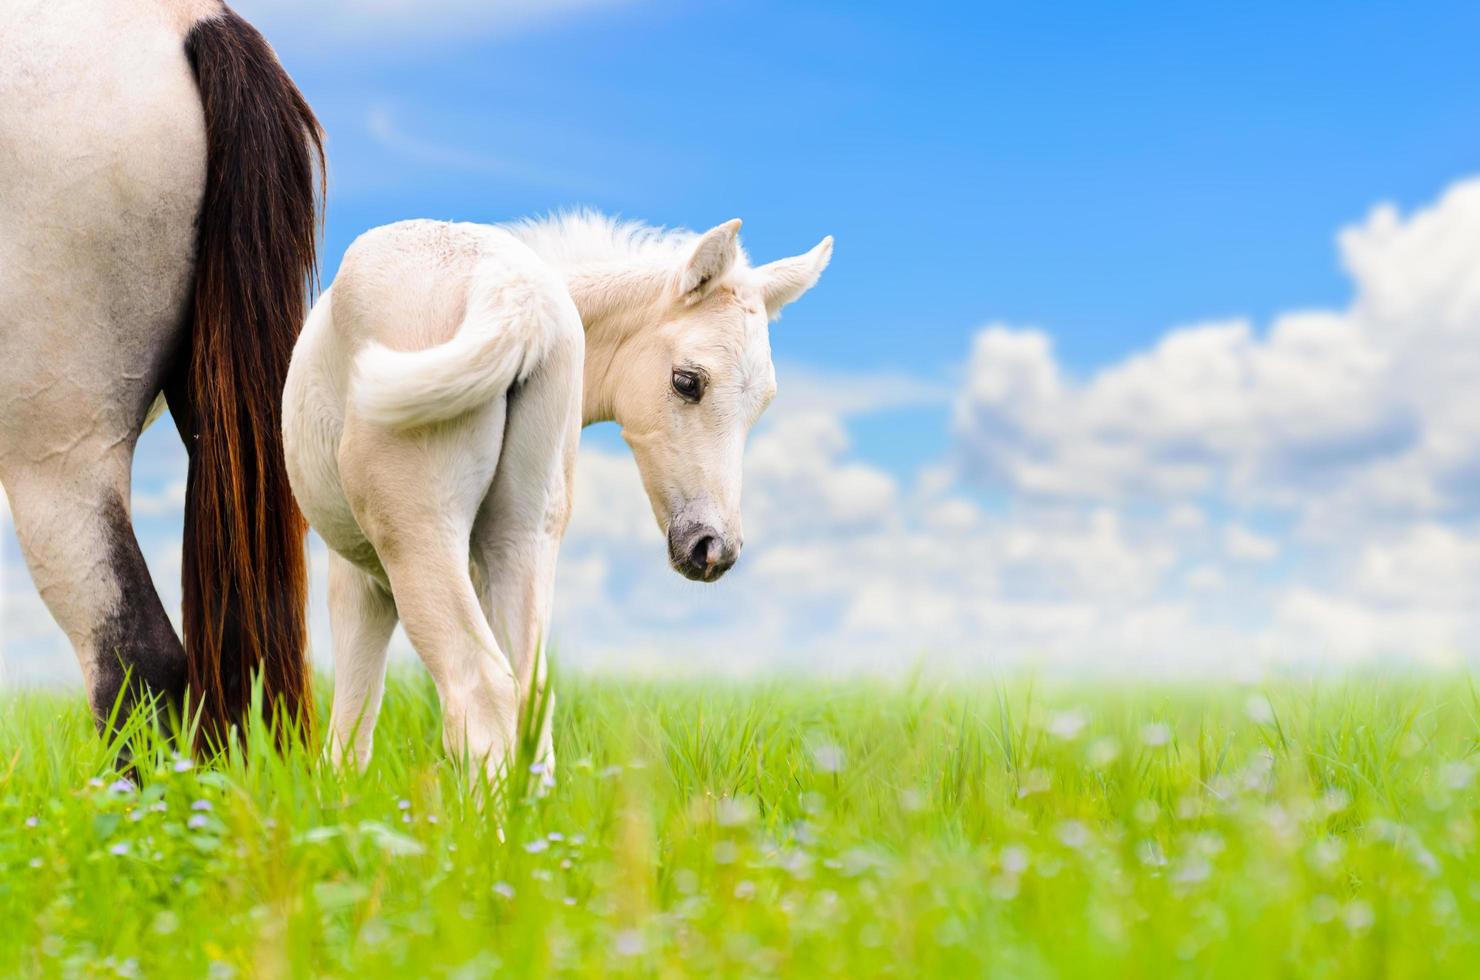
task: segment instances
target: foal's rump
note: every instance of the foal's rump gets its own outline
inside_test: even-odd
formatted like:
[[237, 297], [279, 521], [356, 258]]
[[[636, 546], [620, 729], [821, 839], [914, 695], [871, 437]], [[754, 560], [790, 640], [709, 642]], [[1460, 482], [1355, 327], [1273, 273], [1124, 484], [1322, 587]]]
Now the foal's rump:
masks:
[[[367, 421], [398, 430], [451, 420], [485, 405], [534, 372], [555, 350], [581, 344], [580, 320], [564, 284], [523, 245], [498, 229], [411, 222], [381, 230], [387, 234], [355, 244], [362, 254], [346, 256], [346, 265], [354, 281], [337, 280], [336, 291], [361, 288], [358, 278], [370, 277], [380, 283], [412, 283], [442, 294], [411, 305], [428, 313], [432, 323], [381, 322], [367, 330], [355, 359], [349, 398], [354, 412]], [[396, 232], [431, 241], [437, 247], [408, 256]], [[384, 321], [383, 308], [375, 317]]]

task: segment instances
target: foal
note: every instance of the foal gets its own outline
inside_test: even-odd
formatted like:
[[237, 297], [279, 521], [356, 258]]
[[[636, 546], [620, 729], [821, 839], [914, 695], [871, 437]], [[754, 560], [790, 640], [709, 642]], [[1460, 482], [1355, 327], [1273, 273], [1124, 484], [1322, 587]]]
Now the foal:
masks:
[[[615, 419], [632, 447], [673, 567], [692, 580], [714, 581], [733, 565], [741, 549], [740, 465], [746, 434], [776, 392], [766, 324], [815, 283], [832, 254], [830, 237], [804, 255], [752, 269], [738, 243], [739, 220], [695, 236], [579, 214], [497, 227], [413, 220], [372, 230], [353, 243], [331, 288], [316, 303], [295, 350], [284, 396], [284, 433], [289, 475], [300, 506], [331, 549], [329, 593], [336, 676], [331, 735], [335, 759], [368, 760], [384, 682], [387, 643], [398, 617], [433, 678], [443, 709], [446, 750], [481, 761], [494, 776], [508, 763], [522, 707], [544, 687], [541, 644], [549, 623], [556, 555], [570, 514], [572, 473], [580, 425]], [[549, 726], [542, 718], [540, 757], [553, 765]]]

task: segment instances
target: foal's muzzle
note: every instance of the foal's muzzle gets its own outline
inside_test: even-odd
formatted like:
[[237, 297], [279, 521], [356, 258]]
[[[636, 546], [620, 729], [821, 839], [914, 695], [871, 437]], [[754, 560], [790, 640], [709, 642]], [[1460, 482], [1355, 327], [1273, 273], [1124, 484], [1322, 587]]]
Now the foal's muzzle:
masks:
[[737, 538], [728, 539], [715, 529], [706, 525], [687, 524], [670, 527], [668, 535], [668, 547], [670, 563], [674, 569], [690, 580], [706, 582], [716, 581], [736, 563], [743, 543]]

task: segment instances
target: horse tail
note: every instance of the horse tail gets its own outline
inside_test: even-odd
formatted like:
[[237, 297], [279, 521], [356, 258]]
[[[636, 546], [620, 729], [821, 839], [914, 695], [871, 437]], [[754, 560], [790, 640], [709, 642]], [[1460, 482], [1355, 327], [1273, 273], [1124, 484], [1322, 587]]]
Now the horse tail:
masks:
[[306, 647], [307, 574], [304, 547], [306, 524], [288, 485], [281, 431], [282, 395], [292, 350], [305, 316], [308, 288], [317, 273], [318, 193], [325, 175], [322, 132], [309, 106], [259, 32], [223, 3], [221, 12], [194, 23], [183, 41], [203, 105], [207, 151], [205, 191], [199, 214], [192, 325], [180, 365], [184, 373], [176, 393], [184, 408], [181, 428], [190, 448], [183, 550], [183, 621], [191, 706], [201, 714], [202, 742], [220, 745], [233, 724], [243, 723], [252, 702], [254, 679], [260, 678], [263, 712], [281, 716], [306, 734], [312, 723], [311, 676]]
[[561, 338], [562, 311], [555, 304], [571, 302], [563, 289], [551, 283], [518, 281], [499, 288], [496, 299], [475, 286], [457, 333], [445, 343], [421, 350], [399, 351], [373, 341], [358, 354], [351, 398], [361, 417], [396, 430], [449, 420], [494, 400], [535, 369]]

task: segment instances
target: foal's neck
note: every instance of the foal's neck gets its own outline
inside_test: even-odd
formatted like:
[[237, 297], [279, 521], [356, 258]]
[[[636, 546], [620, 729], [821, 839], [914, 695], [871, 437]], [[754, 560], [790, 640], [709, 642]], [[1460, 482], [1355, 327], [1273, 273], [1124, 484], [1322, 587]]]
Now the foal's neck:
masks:
[[613, 363], [624, 342], [637, 332], [654, 324], [654, 311], [667, 286], [668, 275], [665, 269], [612, 264], [597, 264], [562, 271], [574, 303], [583, 322], [586, 337], [582, 425], [613, 420], [611, 385], [617, 380], [613, 373]]

